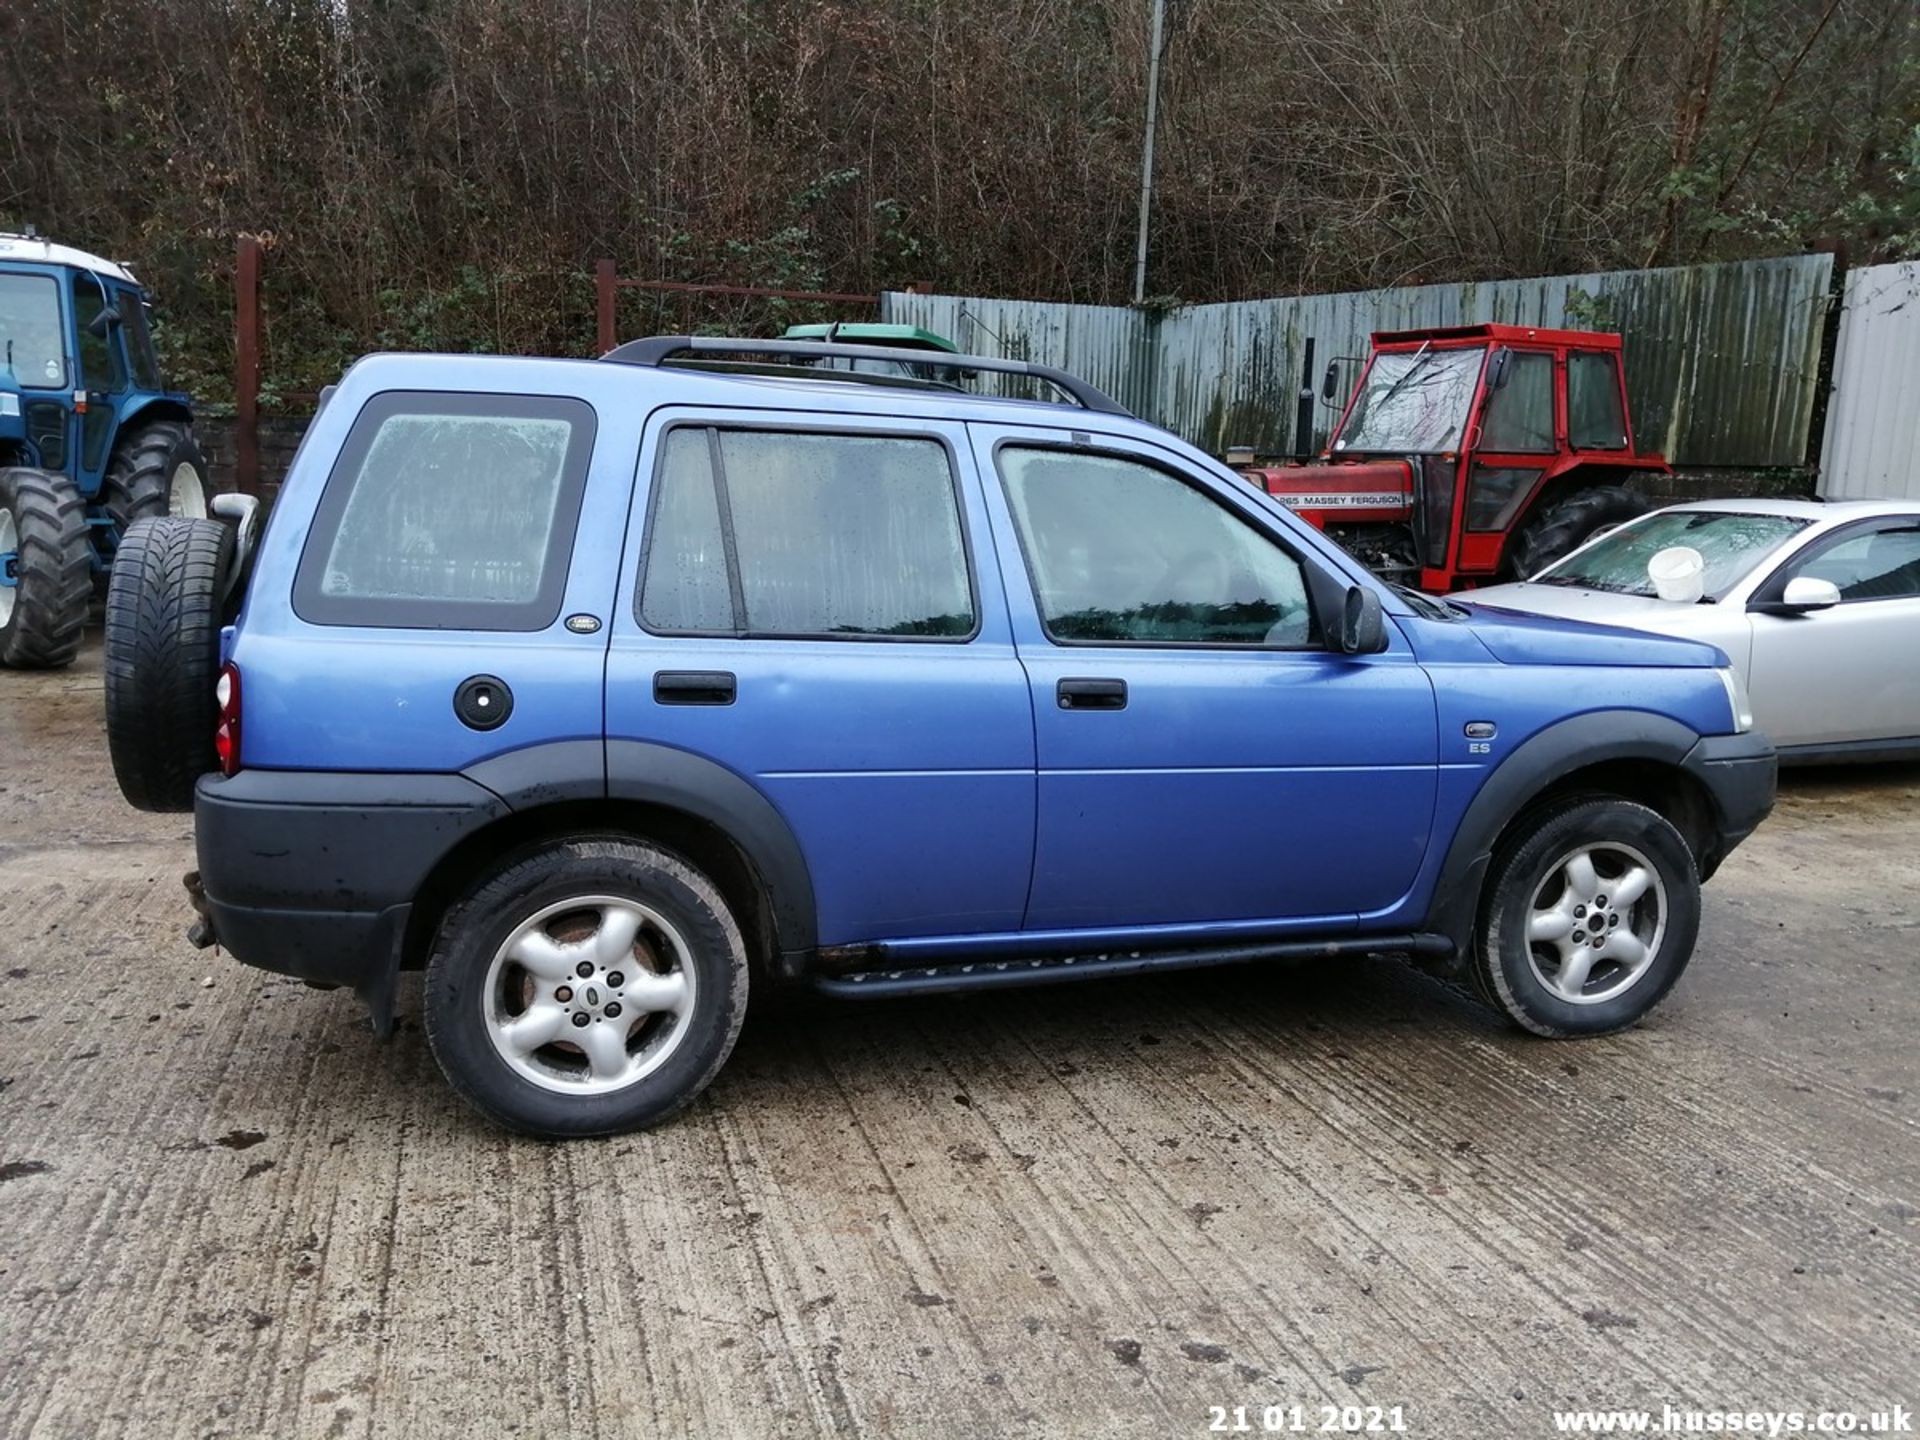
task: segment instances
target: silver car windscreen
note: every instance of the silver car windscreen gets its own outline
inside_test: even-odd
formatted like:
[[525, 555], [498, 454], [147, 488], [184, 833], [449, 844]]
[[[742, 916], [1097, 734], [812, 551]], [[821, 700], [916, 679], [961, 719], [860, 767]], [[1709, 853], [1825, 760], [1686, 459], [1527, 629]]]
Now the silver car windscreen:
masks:
[[1660, 550], [1683, 545], [1699, 551], [1704, 562], [1703, 600], [1716, 601], [1811, 520], [1802, 517], [1723, 511], [1668, 510], [1642, 518], [1605, 535], [1534, 577], [1534, 583], [1589, 589], [1650, 597], [1656, 592], [1648, 573], [1648, 563]]

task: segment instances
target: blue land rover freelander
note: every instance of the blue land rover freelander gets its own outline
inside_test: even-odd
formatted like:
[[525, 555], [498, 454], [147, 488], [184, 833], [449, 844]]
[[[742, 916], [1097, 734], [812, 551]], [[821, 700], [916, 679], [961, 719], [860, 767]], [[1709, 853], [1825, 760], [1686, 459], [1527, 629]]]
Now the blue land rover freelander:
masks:
[[874, 346], [664, 337], [628, 343], [598, 361], [382, 355], [353, 366], [315, 418], [258, 544], [211, 519], [158, 518], [131, 527], [110, 581], [106, 694], [113, 763], [134, 803], [196, 814], [195, 940], [267, 969], [356, 991], [386, 1033], [399, 971], [424, 969], [424, 1029], [453, 1088], [502, 1125], [546, 1136], [600, 1135], [656, 1123], [690, 1103], [727, 1060], [753, 991], [784, 980], [848, 998], [924, 994], [1276, 956], [1399, 953], [1466, 985], [1530, 1032], [1590, 1036], [1634, 1024], [1675, 984], [1695, 949], [1703, 881], [1770, 810], [1775, 764], [1725, 656], [1706, 645], [1482, 609], [1393, 589], [1232, 472], [1069, 375], [1022, 362], [931, 353], [923, 363], [1026, 376], [1060, 402], [994, 398], [817, 361], [892, 358]]

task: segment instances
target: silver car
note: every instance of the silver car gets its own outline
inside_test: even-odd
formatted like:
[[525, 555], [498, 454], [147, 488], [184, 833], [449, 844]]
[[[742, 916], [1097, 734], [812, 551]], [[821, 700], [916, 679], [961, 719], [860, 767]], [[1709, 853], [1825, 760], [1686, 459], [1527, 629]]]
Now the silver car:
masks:
[[[1454, 598], [1478, 604], [1707, 640], [1725, 651], [1747, 683], [1756, 726], [1774, 740], [1782, 763], [1920, 757], [1920, 500], [1834, 502], [1754, 499], [1698, 502], [1656, 511], [1603, 534], [1523, 583], [1495, 586]], [[1694, 554], [1679, 556], [1698, 599], [1662, 599], [1649, 568], [1670, 572], [1679, 546]]]

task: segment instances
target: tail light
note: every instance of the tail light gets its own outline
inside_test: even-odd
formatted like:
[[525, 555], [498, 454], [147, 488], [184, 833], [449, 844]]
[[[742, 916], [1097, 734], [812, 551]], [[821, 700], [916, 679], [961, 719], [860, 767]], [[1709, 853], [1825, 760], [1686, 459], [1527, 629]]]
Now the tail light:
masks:
[[214, 743], [222, 774], [231, 777], [241, 769], [241, 677], [237, 666], [230, 662], [222, 667], [216, 683], [217, 720]]

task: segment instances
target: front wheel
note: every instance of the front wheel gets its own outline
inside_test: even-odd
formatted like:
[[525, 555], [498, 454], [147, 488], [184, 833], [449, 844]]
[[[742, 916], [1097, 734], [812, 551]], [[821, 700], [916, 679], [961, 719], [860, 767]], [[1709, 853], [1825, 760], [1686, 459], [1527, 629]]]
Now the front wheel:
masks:
[[442, 924], [426, 971], [425, 1022], [432, 1051], [454, 1089], [484, 1114], [510, 1129], [551, 1138], [619, 1133], [660, 1123], [689, 1104], [715, 1076], [731, 1051], [744, 1018], [748, 987], [746, 944], [725, 900], [708, 878], [672, 853], [641, 842], [584, 836], [527, 851], [483, 880], [452, 908]]
[[1568, 802], [1527, 820], [1496, 856], [1479, 918], [1472, 955], [1474, 980], [1484, 997], [1525, 1029], [1548, 1037], [1597, 1036], [1630, 1026], [1650, 1011], [1676, 982], [1691, 958], [1700, 921], [1700, 886], [1694, 859], [1683, 837], [1664, 817], [1646, 807], [1622, 799], [1590, 798]]

